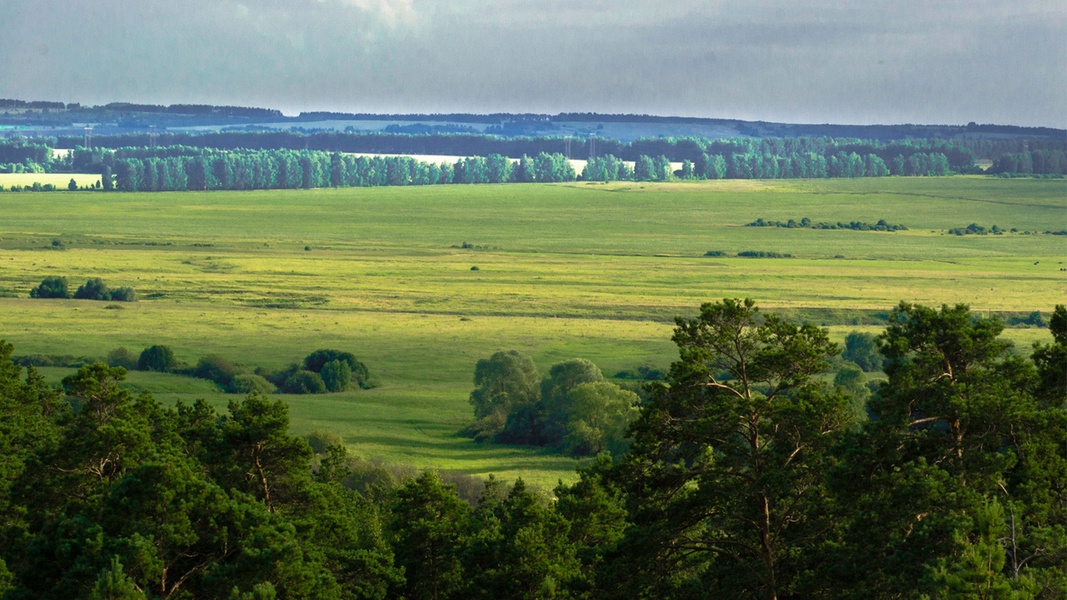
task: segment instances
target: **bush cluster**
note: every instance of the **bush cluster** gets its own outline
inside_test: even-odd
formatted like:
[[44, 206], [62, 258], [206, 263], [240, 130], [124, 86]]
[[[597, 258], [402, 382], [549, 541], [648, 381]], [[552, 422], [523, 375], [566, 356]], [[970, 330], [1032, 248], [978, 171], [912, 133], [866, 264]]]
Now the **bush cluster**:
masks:
[[843, 229], [862, 231], [892, 231], [907, 230], [907, 226], [887, 223], [883, 218], [874, 224], [860, 221], [830, 223], [826, 222], [813, 222], [806, 217], [798, 221], [791, 219], [785, 221], [765, 220], [760, 218], [745, 225], [749, 227], [807, 228], [814, 229], [828, 229], [832, 230]]
[[255, 373], [277, 387], [282, 393], [297, 394], [313, 394], [345, 391], [353, 385], [364, 390], [372, 387], [369, 380], [369, 371], [352, 353], [329, 349], [320, 349], [308, 355], [301, 364], [294, 364], [280, 371], [271, 371], [260, 368]]
[[761, 258], [791, 258], [792, 254], [767, 251], [742, 251], [737, 254], [738, 257]]
[[[44, 278], [39, 285], [31, 290], [29, 294], [30, 298], [42, 298], [79, 299], [105, 301], [132, 302], [136, 301], [136, 293], [132, 287], [121, 287], [114, 289], [109, 289], [105, 282], [99, 278], [90, 278], [71, 295], [66, 277], [49, 276]], [[58, 244], [53, 241], [53, 247], [62, 248], [62, 243]]]
[[959, 236], [970, 235], [989, 235], [987, 234], [1000, 235], [1006, 231], [994, 225], [990, 228], [983, 227], [975, 223], [971, 223], [966, 227], [953, 228], [948, 230], [948, 233]]
[[629, 447], [625, 431], [637, 415], [640, 398], [638, 394], [605, 380], [599, 368], [588, 360], [574, 359], [553, 365], [546, 376], [542, 377], [532, 359], [515, 351], [503, 351], [478, 361], [475, 370], [475, 383], [477, 387], [470, 395], [475, 421], [463, 432], [479, 441], [490, 439], [501, 443], [545, 446], [576, 456], [590, 456], [604, 451], [619, 455]]
[[109, 366], [141, 371], [178, 374], [214, 382], [226, 393], [243, 394], [254, 393], [269, 394], [277, 391], [293, 394], [312, 394], [343, 391], [354, 385], [364, 389], [371, 387], [367, 367], [350, 353], [333, 350], [319, 350], [306, 357], [303, 363], [275, 372], [260, 368], [253, 369], [218, 355], [203, 356], [194, 366], [179, 361], [170, 347], [158, 344], [146, 348], [137, 354], [122, 346], [109, 351], [105, 358], [83, 356], [32, 354], [14, 358], [14, 362], [20, 366], [77, 368], [103, 362]]

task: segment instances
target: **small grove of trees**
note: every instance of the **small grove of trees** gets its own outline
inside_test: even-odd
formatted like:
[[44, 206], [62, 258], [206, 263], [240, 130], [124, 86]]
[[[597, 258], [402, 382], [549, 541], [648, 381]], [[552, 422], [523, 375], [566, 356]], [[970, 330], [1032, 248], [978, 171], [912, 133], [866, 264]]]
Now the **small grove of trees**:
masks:
[[633, 392], [606, 381], [598, 367], [585, 359], [574, 359], [553, 365], [543, 379], [532, 359], [515, 351], [503, 351], [478, 361], [475, 371], [476, 388], [469, 397], [477, 420], [465, 430], [477, 440], [493, 440], [503, 443], [547, 446], [574, 455], [594, 455], [600, 452], [622, 453], [627, 447], [625, 436], [627, 427], [638, 414], [639, 397]]
[[367, 367], [351, 353], [337, 350], [323, 349], [310, 353], [300, 365], [295, 363], [280, 371], [272, 371], [264, 369], [256, 369], [256, 373], [277, 387], [282, 393], [297, 394], [312, 394], [345, 391], [353, 385], [364, 390], [372, 387]]
[[122, 287], [114, 289], [109, 289], [105, 282], [99, 278], [90, 278], [85, 284], [78, 287], [72, 296], [69, 291], [67, 279], [63, 277], [50, 276], [43, 279], [39, 285], [31, 290], [29, 294], [31, 298], [59, 298], [66, 299], [70, 298], [92, 300], [130, 302], [136, 301], [136, 293], [132, 287]]
[[138, 370], [180, 374], [212, 381], [227, 393], [257, 393], [268, 394], [277, 391], [288, 394], [315, 394], [346, 391], [353, 386], [364, 389], [372, 387], [366, 366], [351, 353], [327, 349], [314, 351], [300, 364], [294, 364], [280, 371], [272, 371], [262, 368], [253, 369], [218, 355], [204, 356], [193, 366], [178, 362], [172, 349], [164, 345], [154, 345], [143, 350], [135, 362], [126, 348], [119, 348], [109, 353], [107, 361], [110, 367], [134, 368]]
[[1067, 175], [1067, 150], [1040, 149], [1039, 150], [1005, 153], [999, 156], [988, 170], [989, 173], [1004, 174], [1045, 175]]

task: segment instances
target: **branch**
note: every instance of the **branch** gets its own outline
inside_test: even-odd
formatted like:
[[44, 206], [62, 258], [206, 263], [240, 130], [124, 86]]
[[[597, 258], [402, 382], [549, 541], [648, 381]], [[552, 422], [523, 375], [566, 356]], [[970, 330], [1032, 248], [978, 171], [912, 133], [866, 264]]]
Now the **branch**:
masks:
[[909, 428], [915, 426], [937, 421], [946, 419], [945, 417], [939, 416], [929, 417], [912, 421], [908, 426]]
[[704, 384], [705, 386], [710, 387], [726, 390], [733, 393], [735, 395], [740, 399], [745, 399], [743, 393], [727, 385], [719, 383], [712, 379], [712, 381]]

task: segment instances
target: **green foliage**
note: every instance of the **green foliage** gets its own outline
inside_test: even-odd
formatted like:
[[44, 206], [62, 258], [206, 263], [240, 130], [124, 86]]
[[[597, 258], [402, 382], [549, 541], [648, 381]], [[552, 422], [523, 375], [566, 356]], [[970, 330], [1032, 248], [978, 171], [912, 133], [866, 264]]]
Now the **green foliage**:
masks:
[[1057, 305], [1049, 322], [1049, 328], [1053, 336], [1053, 342], [1049, 344], [1042, 344], [1038, 343], [1034, 345], [1033, 360], [1037, 368], [1040, 379], [1040, 385], [1037, 392], [1038, 398], [1052, 407], [1067, 408], [1067, 379], [1064, 375], [1067, 371], [1067, 308], [1063, 305]]
[[98, 300], [102, 300], [106, 301], [111, 299], [111, 292], [101, 278], [93, 278], [88, 280], [85, 284], [79, 287], [74, 294], [74, 299]]
[[791, 219], [785, 222], [759, 218], [755, 221], [745, 224], [749, 227], [758, 227], [799, 228], [821, 229], [830, 230], [843, 229], [861, 231], [899, 231], [908, 230], [906, 226], [888, 223], [882, 218], [875, 224], [859, 221], [853, 221], [848, 223], [838, 222], [834, 223], [822, 222], [813, 222], [806, 217], [798, 221]]
[[331, 431], [319, 429], [308, 433], [303, 438], [316, 455], [326, 453], [329, 447], [339, 446], [343, 447], [344, 443], [340, 435]]
[[125, 347], [118, 347], [108, 352], [106, 359], [107, 366], [116, 367], [121, 367], [129, 370], [133, 370], [137, 368], [138, 358]]
[[1010, 345], [999, 338], [1003, 326], [998, 320], [975, 317], [964, 304], [938, 310], [902, 302], [890, 317], [890, 325], [880, 340], [889, 379], [868, 404], [874, 417], [843, 449], [848, 458], [834, 480], [841, 505], [854, 507], [844, 536], [842, 588], [883, 596], [910, 593], [961, 595], [991, 589], [1004, 596], [1062, 584], [1062, 569], [1051, 565], [1067, 558], [1067, 540], [1061, 530], [1067, 516], [1047, 500], [1067, 493], [1062, 481], [1053, 483], [1049, 473], [1067, 474], [1063, 408], [1042, 406], [1032, 394], [1039, 379], [1033, 365], [1010, 353]]
[[971, 235], [989, 235], [987, 234], [1000, 235], [1005, 231], [994, 225], [990, 228], [980, 226], [975, 223], [972, 223], [966, 227], [962, 227], [952, 228], [948, 230], [949, 234], [960, 236]]
[[131, 600], [146, 599], [147, 597], [137, 586], [135, 582], [126, 575], [122, 564], [117, 556], [113, 556], [108, 568], [101, 573], [88, 597], [92, 600]]
[[574, 581], [581, 578], [574, 545], [569, 542], [567, 522], [540, 497], [527, 488], [520, 478], [503, 498], [492, 479], [487, 486], [487, 492], [472, 514], [469, 547], [464, 554], [464, 566], [468, 579], [467, 598], [534, 598], [564, 595], [564, 590]]
[[305, 370], [298, 370], [288, 377], [279, 389], [282, 393], [291, 394], [317, 394], [326, 393], [327, 389], [322, 377], [316, 372]]
[[[1067, 584], [1067, 418], [1063, 377], [1067, 353], [1067, 309], [1058, 305], [1051, 317], [1052, 342], [1036, 345], [1032, 360], [1015, 354], [1000, 337], [1001, 323], [973, 315], [966, 307], [898, 305], [881, 340], [888, 379], [868, 403], [875, 418], [855, 427], [847, 398], [825, 385], [826, 369], [838, 350], [822, 330], [760, 313], [750, 300], [704, 304], [698, 317], [678, 320], [674, 338], [680, 356], [632, 425], [634, 438], [629, 453], [599, 455], [572, 486], [559, 485], [554, 503], [519, 480], [510, 489], [491, 479], [474, 509], [437, 473], [418, 476], [349, 458], [338, 436], [317, 431], [305, 441], [289, 434], [289, 406], [257, 395], [231, 402], [223, 415], [203, 401], [168, 409], [146, 394], [135, 398], [123, 388], [124, 368], [88, 365], [63, 381], [66, 399], [33, 370], [14, 365], [11, 345], [0, 342], [0, 583], [0, 592], [19, 598], [112, 597], [488, 598], [899, 597], [1055, 597]], [[560, 362], [540, 383], [521, 355], [500, 352], [482, 383], [504, 373], [520, 376], [535, 397], [561, 396], [567, 431], [586, 451], [621, 435], [638, 399], [603, 380], [589, 361]], [[863, 371], [846, 363], [833, 379], [844, 390], [863, 390]], [[226, 362], [212, 359], [198, 364], [224, 370]]]
[[834, 378], [834, 386], [843, 391], [850, 399], [850, 405], [853, 421], [860, 424], [868, 418], [866, 404], [871, 395], [871, 391], [867, 384], [867, 378], [863, 370], [854, 363], [848, 362], [839, 368]]
[[562, 450], [572, 455], [595, 455], [605, 451], [620, 456], [629, 448], [629, 442], [626, 438], [627, 429], [640, 413], [638, 409], [639, 397], [634, 392], [623, 390], [613, 383], [601, 381], [577, 384], [568, 394], [570, 401], [566, 408], [565, 434], [561, 442]]
[[[304, 369], [312, 372], [321, 374], [324, 368], [330, 363], [337, 361], [344, 363], [350, 372], [349, 379], [359, 387], [365, 389], [370, 386], [369, 373], [366, 366], [355, 357], [352, 353], [328, 349], [321, 349], [311, 353], [304, 359]], [[332, 391], [341, 391], [347, 388], [347, 383], [341, 388], [342, 382], [335, 379], [334, 387], [327, 387]], [[341, 367], [335, 365], [331, 370], [330, 377], [334, 377]], [[324, 379], [328, 376], [324, 375]]]
[[137, 300], [136, 294], [133, 288], [128, 286], [126, 287], [121, 287], [111, 290], [109, 299], [112, 301], [123, 302], [133, 302]]
[[228, 389], [234, 393], [245, 394], [250, 394], [254, 393], [263, 394], [269, 394], [274, 392], [277, 388], [270, 382], [261, 376], [251, 373], [240, 373], [235, 375]]
[[404, 569], [405, 579], [401, 594], [407, 598], [424, 598], [429, 599], [462, 597], [465, 585], [462, 550], [469, 541], [466, 537], [470, 529], [471, 507], [457, 496], [454, 487], [444, 484], [435, 472], [429, 471], [400, 487], [396, 492], [387, 529], [392, 545], [395, 549], [396, 565]]
[[530, 358], [513, 350], [496, 352], [490, 358], [479, 360], [476, 365], [474, 379], [476, 389], [471, 392], [469, 400], [474, 409], [474, 415], [481, 425], [475, 435], [476, 439], [486, 439], [495, 435], [501, 431], [510, 413], [520, 408], [537, 406], [540, 392], [539, 388], [540, 376], [537, 367]]
[[884, 357], [878, 347], [877, 338], [874, 334], [854, 331], [846, 335], [842, 356], [845, 360], [853, 362], [866, 372], [878, 371], [882, 369]]
[[633, 428], [634, 443], [615, 474], [625, 491], [633, 526], [627, 531], [618, 567], [627, 573], [615, 582], [620, 594], [672, 596], [688, 586], [701, 585], [712, 595], [741, 596], [747, 593], [773, 597], [793, 591], [818, 543], [814, 534], [830, 524], [820, 507], [824, 471], [831, 463], [829, 453], [848, 423], [846, 400], [828, 390], [816, 377], [838, 351], [824, 332], [810, 325], [796, 326], [773, 315], [761, 316], [752, 300], [728, 300], [702, 306], [699, 318], [678, 321], [673, 339], [679, 348], [680, 360], [672, 365], [667, 384], [658, 386]]
[[143, 371], [170, 372], [177, 368], [178, 364], [173, 351], [168, 346], [162, 345], [154, 345], [147, 348], [140, 354], [137, 364], [137, 370]]
[[31, 298], [70, 298], [67, 281], [65, 277], [48, 276], [44, 278], [40, 284], [35, 288], [31, 290], [29, 294]]
[[244, 368], [239, 366], [226, 358], [216, 355], [210, 355], [200, 359], [192, 371], [193, 376], [212, 381], [216, 383], [225, 389], [229, 389], [238, 375], [248, 371]]
[[341, 392], [346, 390], [349, 386], [352, 380], [352, 371], [348, 362], [338, 360], [334, 360], [325, 364], [320, 371], [320, 375], [328, 392]]
[[737, 257], [754, 258], [791, 258], [792, 254], [767, 251], [742, 251], [737, 253]]
[[600, 369], [590, 361], [583, 359], [573, 359], [553, 365], [540, 385], [540, 400], [545, 416], [543, 431], [540, 435], [548, 445], [559, 445], [568, 433], [569, 408], [572, 403], [571, 392], [579, 385], [585, 383], [601, 382], [605, 379]]
[[[111, 291], [101, 278], [91, 278], [83, 285], [78, 287], [73, 296], [69, 294], [66, 277], [46, 277], [37, 287], [30, 291], [30, 298], [69, 298], [106, 301], [132, 302], [136, 300], [135, 291], [130, 287], [122, 287]], [[58, 239], [53, 241], [52, 246], [59, 249], [65, 249], [64, 244]]]

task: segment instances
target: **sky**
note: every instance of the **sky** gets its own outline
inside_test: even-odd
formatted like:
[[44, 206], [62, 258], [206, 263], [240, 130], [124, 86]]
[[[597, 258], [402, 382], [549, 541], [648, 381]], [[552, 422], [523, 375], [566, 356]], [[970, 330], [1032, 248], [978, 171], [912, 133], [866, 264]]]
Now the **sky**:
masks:
[[600, 112], [687, 116], [802, 123], [877, 124], [964, 124], [971, 122], [1067, 128], [1067, 0], [673, 0], [41, 0], [0, 0], [0, 98], [105, 104], [114, 101], [160, 104], [193, 103], [279, 108], [287, 114], [317, 110], [384, 113]]

